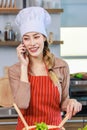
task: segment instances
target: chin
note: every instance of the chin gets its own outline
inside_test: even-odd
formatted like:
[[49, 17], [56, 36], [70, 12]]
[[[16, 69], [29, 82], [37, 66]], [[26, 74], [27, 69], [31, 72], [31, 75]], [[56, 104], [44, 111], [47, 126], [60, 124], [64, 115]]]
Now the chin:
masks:
[[32, 54], [31, 52], [30, 55], [34, 57], [37, 57], [41, 54], [34, 53]]
[[34, 54], [29, 54], [33, 57], [38, 57], [44, 54], [40, 53], [32, 53]]

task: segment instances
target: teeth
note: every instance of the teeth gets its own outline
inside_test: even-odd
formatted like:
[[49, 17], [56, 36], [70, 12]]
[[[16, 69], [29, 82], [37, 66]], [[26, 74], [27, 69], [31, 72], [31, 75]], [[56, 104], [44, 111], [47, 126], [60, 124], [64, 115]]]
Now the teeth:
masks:
[[34, 48], [30, 48], [31, 52], [32, 51], [39, 49], [36, 47]]
[[31, 50], [39, 48], [37, 47], [33, 47], [35, 48], [30, 48]]
[[30, 50], [36, 50], [38, 48], [33, 48]]

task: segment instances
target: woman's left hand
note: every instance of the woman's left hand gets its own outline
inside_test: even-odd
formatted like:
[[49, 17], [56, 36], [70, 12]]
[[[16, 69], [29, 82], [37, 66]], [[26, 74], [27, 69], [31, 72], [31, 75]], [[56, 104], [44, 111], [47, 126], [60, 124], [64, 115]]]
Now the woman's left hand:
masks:
[[66, 115], [67, 114], [69, 114], [69, 118], [70, 120], [72, 116], [73, 116], [80, 111], [81, 111], [82, 107], [82, 104], [76, 100], [74, 99], [69, 99], [69, 101], [67, 105]]

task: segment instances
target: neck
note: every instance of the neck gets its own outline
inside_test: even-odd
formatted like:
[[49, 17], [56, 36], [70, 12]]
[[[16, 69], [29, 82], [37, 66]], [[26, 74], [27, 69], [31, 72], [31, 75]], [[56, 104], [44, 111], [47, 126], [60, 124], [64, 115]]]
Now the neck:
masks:
[[46, 67], [44, 63], [43, 56], [41, 57], [37, 58], [39, 57], [33, 57], [31, 58], [30, 56], [30, 64], [29, 69], [30, 67], [30, 73], [33, 75], [37, 75], [35, 76], [40, 75], [47, 75], [47, 71]]
[[35, 66], [39, 64], [42, 64], [43, 62], [43, 56], [39, 56], [41, 57], [30, 57], [30, 65], [35, 65]]

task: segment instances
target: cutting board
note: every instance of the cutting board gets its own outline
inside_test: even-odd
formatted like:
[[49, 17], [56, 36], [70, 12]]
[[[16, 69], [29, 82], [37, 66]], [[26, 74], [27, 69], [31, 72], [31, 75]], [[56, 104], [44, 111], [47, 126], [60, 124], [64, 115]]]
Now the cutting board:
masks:
[[5, 77], [0, 78], [0, 106], [7, 107], [11, 107], [13, 103], [13, 99], [10, 85], [7, 73], [7, 66], [5, 69], [6, 74], [5, 72]]

